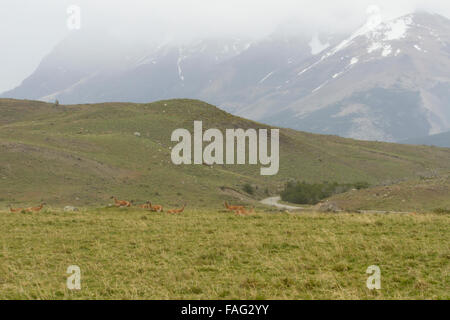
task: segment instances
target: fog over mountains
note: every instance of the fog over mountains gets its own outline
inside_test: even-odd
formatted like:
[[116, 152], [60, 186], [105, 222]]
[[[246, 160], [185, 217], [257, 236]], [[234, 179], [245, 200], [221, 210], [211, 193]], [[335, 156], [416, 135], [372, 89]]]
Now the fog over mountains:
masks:
[[116, 45], [113, 38], [103, 35], [86, 36], [85, 31], [74, 32], [45, 57], [35, 72], [16, 88], [0, 95], [6, 97], [52, 101], [57, 99], [64, 104], [116, 101], [145, 102], [173, 98], [194, 98], [204, 100], [234, 114], [269, 124], [317, 133], [331, 134], [367, 140], [400, 141], [450, 131], [450, 20], [439, 15], [420, 12], [404, 16], [385, 22], [379, 21], [377, 15], [373, 15], [364, 26], [349, 35], [321, 34], [313, 37], [280, 30], [265, 38], [257, 40], [229, 37], [202, 39], [186, 45], [179, 45], [169, 41], [146, 45], [123, 47]]

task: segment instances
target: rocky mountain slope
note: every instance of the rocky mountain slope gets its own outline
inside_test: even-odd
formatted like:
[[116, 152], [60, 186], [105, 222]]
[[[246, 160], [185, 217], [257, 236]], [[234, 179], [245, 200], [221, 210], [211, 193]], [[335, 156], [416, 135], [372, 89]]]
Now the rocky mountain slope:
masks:
[[[242, 115], [251, 114], [253, 109], [257, 110], [259, 105], [269, 102], [266, 113], [258, 117], [259, 120], [308, 131], [334, 134], [361, 139], [393, 141], [447, 131], [450, 127], [450, 20], [439, 16], [422, 13], [406, 16], [384, 23], [373, 25], [371, 20], [351, 36], [319, 57], [298, 65], [286, 72], [290, 72], [289, 79], [280, 87], [274, 87], [267, 96], [245, 110], [240, 110]], [[275, 108], [275, 102], [282, 99], [290, 100], [283, 108]]]

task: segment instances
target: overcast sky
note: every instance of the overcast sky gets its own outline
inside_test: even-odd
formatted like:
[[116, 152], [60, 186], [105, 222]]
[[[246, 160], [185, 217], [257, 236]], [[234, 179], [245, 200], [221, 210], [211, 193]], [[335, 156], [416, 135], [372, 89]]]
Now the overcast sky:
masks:
[[71, 32], [67, 26], [68, 13], [67, 8], [71, 5], [77, 5], [81, 10], [81, 28], [86, 31], [100, 28], [118, 36], [136, 41], [148, 41], [154, 38], [170, 35], [177, 39], [185, 39], [228, 34], [246, 37], [260, 37], [270, 33], [278, 26], [287, 22], [309, 34], [322, 31], [350, 32], [366, 21], [366, 9], [371, 5], [378, 5], [385, 20], [418, 10], [425, 10], [443, 15], [450, 18], [450, 0], [332, 0], [166, 0], [78, 0], [0, 0], [0, 92], [13, 88], [34, 71], [43, 57], [51, 51], [54, 46]]

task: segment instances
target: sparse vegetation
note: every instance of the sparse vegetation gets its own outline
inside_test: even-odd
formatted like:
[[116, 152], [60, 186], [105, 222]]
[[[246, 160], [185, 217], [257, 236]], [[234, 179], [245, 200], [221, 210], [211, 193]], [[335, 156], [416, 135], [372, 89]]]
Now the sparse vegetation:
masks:
[[450, 173], [446, 173], [438, 177], [425, 179], [419, 178], [391, 185], [373, 187], [356, 191], [352, 191], [332, 196], [330, 200], [342, 209], [350, 211], [363, 210], [380, 210], [400, 212], [430, 212], [437, 210], [445, 213], [446, 210], [450, 209]]

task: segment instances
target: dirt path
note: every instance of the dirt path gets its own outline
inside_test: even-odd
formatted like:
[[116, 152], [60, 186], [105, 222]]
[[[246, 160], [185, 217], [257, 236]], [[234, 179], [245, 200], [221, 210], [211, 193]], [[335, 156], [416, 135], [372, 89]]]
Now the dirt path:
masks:
[[[296, 210], [298, 211], [303, 210], [307, 210], [306, 208], [297, 206], [292, 206], [278, 203], [281, 201], [281, 197], [279, 196], [276, 197], [272, 197], [261, 200], [260, 203], [265, 205], [272, 206], [273, 206], [280, 209], [291, 210]], [[407, 212], [388, 211], [372, 210], [358, 210], [355, 212], [363, 214], [411, 214], [415, 215], [417, 213]]]
[[292, 206], [281, 204], [279, 202], [281, 199], [280, 195], [276, 197], [271, 197], [260, 201], [260, 203], [264, 204], [265, 205], [274, 206], [281, 209], [292, 210], [301, 210], [305, 209], [301, 207]]

